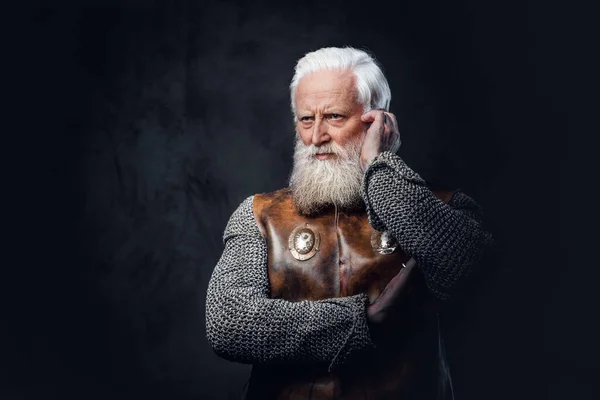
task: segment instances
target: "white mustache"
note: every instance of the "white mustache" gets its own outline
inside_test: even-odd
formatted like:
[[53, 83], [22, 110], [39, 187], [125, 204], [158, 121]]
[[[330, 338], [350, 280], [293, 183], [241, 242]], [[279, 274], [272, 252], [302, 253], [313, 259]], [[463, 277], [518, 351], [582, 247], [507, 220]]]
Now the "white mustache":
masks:
[[314, 156], [320, 154], [325, 154], [346, 155], [347, 151], [340, 146], [334, 143], [327, 143], [319, 146], [313, 144], [306, 146], [301, 150], [304, 155], [309, 157]]

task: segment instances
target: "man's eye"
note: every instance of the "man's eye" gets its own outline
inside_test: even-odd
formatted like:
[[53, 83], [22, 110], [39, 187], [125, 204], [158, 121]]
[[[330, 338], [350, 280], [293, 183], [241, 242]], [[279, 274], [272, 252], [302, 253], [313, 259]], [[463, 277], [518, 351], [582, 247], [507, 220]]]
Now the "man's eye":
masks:
[[304, 116], [299, 119], [303, 122], [308, 122], [312, 120], [312, 117], [308, 116]]
[[341, 119], [342, 117], [342, 115], [334, 113], [333, 112], [330, 116], [330, 118], [335, 120], [337, 119]]

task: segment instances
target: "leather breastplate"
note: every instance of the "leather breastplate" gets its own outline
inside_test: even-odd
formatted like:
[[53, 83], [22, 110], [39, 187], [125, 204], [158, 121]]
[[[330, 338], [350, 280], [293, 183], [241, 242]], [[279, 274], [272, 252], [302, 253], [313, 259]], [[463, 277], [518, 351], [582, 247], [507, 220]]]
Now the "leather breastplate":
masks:
[[[400, 270], [409, 257], [388, 234], [376, 231], [370, 225], [365, 211], [340, 211], [333, 206], [316, 216], [306, 217], [298, 213], [289, 189], [283, 189], [272, 193], [255, 195], [253, 209], [255, 218], [268, 246], [268, 273], [271, 297], [290, 301], [317, 300], [367, 293], [370, 302], [374, 301], [389, 282]], [[369, 368], [372, 373], [356, 376], [356, 372], [328, 373], [323, 370], [299, 373], [298, 369], [277, 367], [276, 371], [266, 366], [255, 366], [252, 379], [270, 393], [260, 393], [261, 398], [303, 398], [310, 386], [312, 399], [333, 398], [332, 394], [338, 389], [337, 399], [362, 399], [366, 395], [376, 398], [405, 398], [407, 383], [402, 381], [412, 377], [412, 365], [428, 358], [421, 347], [414, 344], [390, 351], [389, 346], [379, 346], [379, 351], [358, 362], [365, 368]], [[411, 277], [410, 293], [412, 308], [422, 311], [414, 314], [424, 321], [422, 312], [426, 310], [428, 294], [421, 276]], [[422, 327], [428, 325], [406, 320], [397, 328], [407, 332], [407, 326], [411, 326], [414, 334], [418, 326]], [[437, 197], [447, 202], [452, 195], [448, 192], [436, 192]], [[419, 337], [431, 347], [435, 338], [426, 339], [420, 327]], [[345, 395], [340, 395], [339, 389], [346, 387]]]

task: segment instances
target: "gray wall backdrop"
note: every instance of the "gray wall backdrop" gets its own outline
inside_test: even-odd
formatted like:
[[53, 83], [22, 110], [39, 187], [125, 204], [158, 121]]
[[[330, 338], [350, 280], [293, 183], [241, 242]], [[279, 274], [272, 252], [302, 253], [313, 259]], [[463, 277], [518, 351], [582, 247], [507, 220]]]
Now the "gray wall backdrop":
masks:
[[295, 61], [308, 51], [324, 46], [350, 45], [370, 50], [380, 61], [393, 89], [391, 109], [399, 118], [403, 143], [399, 154], [421, 175], [437, 185], [463, 189], [479, 201], [499, 246], [445, 316], [448, 349], [457, 399], [583, 399], [599, 394], [593, 383], [598, 370], [589, 344], [599, 333], [579, 307], [593, 287], [565, 271], [566, 239], [559, 232], [569, 221], [559, 210], [560, 185], [566, 178], [566, 83], [559, 79], [566, 63], [554, 21], [561, 21], [561, 8], [548, 2], [414, 2], [302, 1], [297, 3], [224, 1], [85, 1], [75, 2], [32, 2], [12, 17], [22, 17], [8, 36], [15, 53], [4, 92], [11, 103], [21, 106], [6, 120], [14, 123], [6, 133], [16, 144], [4, 147], [16, 158], [8, 169], [5, 197], [13, 204], [6, 211], [7, 230], [17, 244], [9, 246], [3, 280], [2, 369], [2, 398], [153, 399], [235, 399], [250, 369], [215, 357], [204, 336], [204, 305], [207, 282], [222, 250], [221, 235], [230, 214], [246, 196], [284, 187], [291, 165], [293, 134], [288, 87]]

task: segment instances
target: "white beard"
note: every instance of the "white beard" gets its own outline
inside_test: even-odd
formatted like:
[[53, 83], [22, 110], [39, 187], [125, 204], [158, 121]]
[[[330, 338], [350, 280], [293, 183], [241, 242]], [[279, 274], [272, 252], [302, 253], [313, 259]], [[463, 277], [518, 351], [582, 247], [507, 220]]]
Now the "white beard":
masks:
[[[312, 145], [306, 146], [298, 137], [295, 147], [293, 169], [290, 178], [290, 182], [293, 198], [300, 213], [306, 215], [315, 214], [324, 208], [335, 204], [338, 208], [350, 210], [356, 209], [362, 206], [361, 186], [364, 172], [360, 164], [360, 156], [362, 141], [360, 136], [344, 148], [332, 142], [318, 146]], [[334, 153], [336, 158], [325, 160], [319, 160], [314, 156], [319, 153]]]

